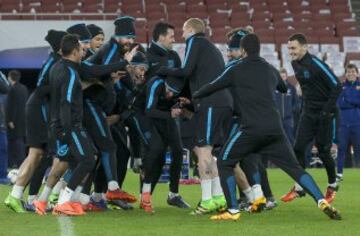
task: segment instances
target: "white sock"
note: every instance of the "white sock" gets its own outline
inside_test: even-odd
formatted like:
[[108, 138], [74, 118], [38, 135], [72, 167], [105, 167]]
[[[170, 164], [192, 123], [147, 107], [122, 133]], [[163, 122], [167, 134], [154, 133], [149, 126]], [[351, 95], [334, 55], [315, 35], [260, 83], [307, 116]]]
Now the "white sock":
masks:
[[261, 190], [261, 185], [257, 184], [256, 184], [252, 186], [253, 199], [254, 201], [264, 196], [263, 193], [262, 188]]
[[100, 202], [101, 201], [103, 196], [102, 193], [99, 193], [93, 192], [92, 197], [93, 200], [97, 202]]
[[173, 198], [174, 197], [179, 196], [179, 193], [168, 192], [170, 193], [168, 194], [169, 198]]
[[149, 183], [143, 183], [142, 192], [143, 193], [150, 193], [151, 191], [151, 184]]
[[212, 180], [210, 179], [200, 180], [201, 185], [202, 197], [202, 201], [206, 201], [212, 199]]
[[337, 173], [337, 176], [342, 177], [343, 177], [343, 174], [341, 173]]
[[71, 201], [76, 202], [78, 202], [80, 198], [80, 193], [82, 192], [83, 188], [83, 186], [77, 186], [77, 187], [74, 192], [72, 196]]
[[331, 184], [329, 182], [328, 186], [330, 187], [335, 188], [337, 187], [337, 182], [335, 182]]
[[90, 196], [83, 193], [80, 193], [79, 200], [82, 205], [87, 205], [90, 201]]
[[297, 183], [295, 183], [295, 190], [298, 191], [303, 191], [303, 188]]
[[117, 182], [113, 180], [109, 182], [108, 183], [108, 189], [111, 191], [115, 191], [113, 190], [119, 189], [119, 186]]
[[14, 185], [11, 192], [11, 196], [17, 199], [22, 199], [23, 195], [24, 187], [22, 186]]
[[221, 186], [220, 179], [219, 177], [216, 177], [211, 180], [212, 182], [211, 188], [212, 192], [212, 196], [221, 196], [223, 195], [223, 191]]
[[53, 189], [52, 193], [55, 194], [60, 194], [60, 192], [63, 186], [63, 184], [62, 180], [61, 180], [57, 182]]
[[231, 214], [235, 214], [240, 212], [239, 209], [228, 209], [228, 210]]
[[249, 202], [253, 202], [254, 201], [253, 196], [252, 189], [253, 188], [249, 187], [248, 188], [242, 191], [245, 195], [247, 199]]
[[318, 207], [320, 207], [321, 203], [325, 201], [325, 199], [319, 199], [317, 203], [318, 203]]
[[74, 191], [67, 187], [62, 192], [62, 193], [59, 198], [58, 204], [62, 204], [66, 202], [69, 202], [74, 192]]
[[51, 195], [52, 189], [53, 188], [51, 188], [46, 185], [45, 186], [41, 194], [38, 199], [40, 201], [47, 201], [50, 195]]
[[28, 204], [32, 204], [33, 202], [37, 197], [37, 195], [29, 195], [27, 199]]

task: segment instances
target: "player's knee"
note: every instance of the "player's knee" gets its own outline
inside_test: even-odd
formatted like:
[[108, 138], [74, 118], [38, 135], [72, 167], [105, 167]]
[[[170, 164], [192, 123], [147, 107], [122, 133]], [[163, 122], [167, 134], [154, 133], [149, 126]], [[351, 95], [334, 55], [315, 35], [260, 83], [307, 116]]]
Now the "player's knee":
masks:
[[88, 158], [84, 158], [82, 162], [84, 170], [85, 168], [87, 172], [90, 172], [95, 166], [95, 164], [96, 162], [94, 157], [86, 157]]

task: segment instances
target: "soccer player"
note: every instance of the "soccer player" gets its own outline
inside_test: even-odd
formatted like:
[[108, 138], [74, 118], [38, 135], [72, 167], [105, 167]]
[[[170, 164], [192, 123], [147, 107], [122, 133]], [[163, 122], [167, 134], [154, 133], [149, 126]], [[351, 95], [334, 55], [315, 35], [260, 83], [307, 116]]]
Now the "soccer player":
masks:
[[[183, 151], [179, 128], [176, 122], [175, 118], [179, 117], [182, 112], [181, 108], [174, 106], [176, 103], [176, 97], [182, 89], [181, 82], [184, 81], [180, 78], [166, 78], [165, 81], [162, 77], [155, 76], [148, 81], [146, 87], [146, 105], [145, 110], [146, 116], [150, 121], [151, 125], [149, 143], [147, 153], [144, 159], [144, 175], [140, 207], [147, 212], [153, 212], [153, 206], [151, 200], [151, 194], [154, 190], [155, 184], [160, 177], [165, 160], [165, 154], [168, 146], [171, 150], [172, 162], [170, 168], [176, 168], [176, 173], [174, 170], [170, 171], [170, 192], [167, 201], [169, 205], [173, 205], [182, 208], [188, 208], [190, 207], [182, 198], [179, 194], [179, 183], [181, 167], [182, 163]], [[178, 86], [174, 86], [178, 80]]]
[[83, 56], [83, 52], [78, 37], [74, 35], [65, 35], [61, 44], [62, 59], [54, 66], [50, 72], [50, 89], [51, 93], [50, 102], [51, 126], [53, 134], [56, 138], [57, 152], [59, 158], [63, 160], [70, 161], [73, 168], [72, 175], [65, 190], [63, 195], [60, 196], [58, 204], [54, 207], [53, 214], [77, 215], [81, 215], [85, 214], [81, 206], [76, 202], [72, 202], [71, 198], [76, 188], [92, 169], [95, 163], [93, 149], [93, 145], [82, 125], [83, 117], [83, 95], [80, 77], [77, 70]]
[[[52, 189], [61, 176], [62, 176], [68, 167], [68, 158], [62, 158], [62, 148], [64, 148], [64, 145], [60, 146], [54, 144], [57, 155], [55, 159], [51, 170], [45, 187], [42, 192], [37, 201], [34, 201], [35, 208], [37, 213], [41, 215], [45, 214], [47, 202]], [[123, 70], [128, 63], [127, 61], [123, 60], [118, 62], [107, 65], [93, 65], [90, 63], [81, 63], [77, 64], [76, 69], [82, 81], [82, 86], [86, 85], [85, 81], [92, 78], [107, 75], [115, 71]], [[83, 24], [79, 24], [73, 29], [81, 38], [89, 38], [90, 34], [85, 27], [87, 27]], [[74, 166], [70, 165], [70, 169], [64, 177], [65, 182], [70, 182], [74, 171]], [[129, 54], [129, 58], [125, 57], [130, 60], [133, 54]], [[82, 49], [81, 57], [86, 51]], [[78, 201], [77, 197], [74, 197], [74, 200]], [[80, 45], [85, 45], [83, 44], [79, 41]], [[85, 181], [82, 178], [80, 182]], [[83, 105], [83, 103], [80, 104]], [[54, 139], [54, 137], [51, 138]]]
[[[13, 187], [11, 192], [5, 200], [5, 205], [16, 212], [21, 213], [25, 212], [21, 201], [25, 187], [28, 183], [33, 175], [34, 172], [43, 158], [47, 156], [48, 132], [48, 122], [49, 118], [48, 114], [49, 90], [49, 72], [52, 67], [61, 57], [59, 53], [61, 40], [67, 33], [63, 31], [49, 30], [45, 39], [50, 45], [53, 51], [49, 56], [40, 73], [36, 88], [28, 100], [26, 106], [26, 140], [29, 147], [29, 152], [27, 157], [19, 168], [19, 173], [15, 184]], [[41, 182], [42, 180], [43, 173], [41, 174]]]
[[[88, 58], [87, 62], [104, 65], [121, 60], [123, 60], [127, 53], [129, 53], [133, 56], [137, 48], [133, 48], [130, 52], [131, 46], [134, 42], [136, 36], [134, 22], [134, 18], [127, 16], [123, 16], [115, 20], [115, 33], [111, 39], [106, 43], [92, 56]], [[111, 181], [117, 180], [116, 155], [116, 146], [110, 132], [110, 128], [106, 120], [102, 119], [100, 123], [98, 118], [97, 121], [98, 131], [96, 131], [98, 139], [103, 141], [96, 144], [100, 150], [102, 158], [101, 162], [105, 172], [107, 181], [113, 180]], [[106, 98], [99, 105], [91, 104], [92, 108], [89, 109], [94, 113], [95, 110], [98, 115], [104, 113], [108, 115], [111, 114], [116, 103], [116, 95], [111, 77], [102, 78], [102, 82], [106, 90]], [[108, 193], [106, 197], [109, 200], [123, 200], [130, 203], [136, 202], [136, 197], [124, 191], [120, 190], [116, 194], [116, 195]], [[108, 185], [108, 190], [113, 190], [116, 184]], [[110, 133], [104, 136], [104, 126]], [[119, 184], [117, 183], [115, 188], [119, 189]], [[99, 195], [100, 193], [94, 193]]]
[[89, 31], [91, 35], [90, 47], [85, 58], [87, 58], [93, 55], [100, 49], [104, 42], [105, 35], [102, 28], [94, 24], [88, 24], [90, 25], [86, 25], [86, 26]]
[[[250, 206], [252, 202], [256, 201], [254, 194], [254, 192], [259, 191], [259, 189], [262, 189], [266, 198], [266, 208], [269, 209], [276, 207], [276, 202], [274, 198], [272, 193], [267, 175], [266, 169], [260, 157], [255, 155], [251, 158], [246, 158], [240, 161], [236, 166], [235, 171], [234, 169], [237, 184], [240, 190], [240, 194], [239, 207], [242, 210], [251, 210]], [[240, 42], [242, 38], [251, 32], [246, 29], [237, 28], [231, 31], [227, 34], [228, 42], [228, 49], [227, 54], [229, 61], [225, 67], [227, 68], [241, 61], [242, 56], [242, 52], [240, 49]], [[233, 120], [234, 124], [230, 133], [230, 137], [237, 130], [238, 124], [237, 120], [240, 118], [241, 120], [241, 114], [234, 114]], [[254, 179], [254, 177], [250, 174], [254, 171], [248, 169], [254, 169], [260, 174], [256, 176], [255, 174], [256, 178], [260, 177], [261, 186], [258, 185], [259, 181]]]
[[[228, 90], [221, 90], [208, 97], [194, 101], [195, 111], [194, 119], [196, 119], [196, 144], [194, 150], [198, 158], [198, 164], [201, 183], [202, 196], [200, 202], [194, 212], [196, 214], [201, 214], [210, 212], [218, 208], [225, 206], [225, 201], [221, 187], [215, 160], [212, 154], [213, 146], [221, 146], [226, 138], [230, 129], [232, 114], [232, 100]], [[183, 36], [186, 41], [186, 50], [184, 62], [181, 68], [177, 68], [161, 67], [158, 73], [159, 75], [181, 77], [189, 81], [190, 89], [192, 94], [202, 86], [210, 82], [212, 78], [220, 75], [224, 69], [224, 61], [220, 52], [213, 43], [210, 42], [205, 36], [205, 26], [203, 20], [196, 18], [190, 18], [183, 24]]]
[[233, 175], [233, 169], [240, 159], [252, 157], [248, 154], [256, 153], [262, 156], [266, 156], [275, 164], [283, 170], [300, 184], [314, 199], [320, 209], [332, 219], [341, 219], [340, 215], [337, 210], [327, 203], [315, 182], [312, 178], [298, 163], [290, 145], [283, 131], [279, 114], [276, 110], [273, 98], [273, 94], [279, 82], [279, 76], [271, 65], [259, 56], [260, 52], [260, 39], [254, 34], [248, 34], [241, 41], [241, 49], [244, 55], [242, 61], [230, 67], [214, 80], [201, 88], [192, 96], [199, 99], [210, 95], [215, 92], [225, 88], [233, 88], [231, 92], [234, 99], [234, 110], [242, 116], [240, 127], [232, 136], [228, 138], [226, 145], [224, 146], [218, 159], [218, 166], [221, 179], [221, 183], [224, 191], [227, 203], [227, 210], [210, 218], [213, 220], [236, 220], [240, 218], [240, 214], [237, 204], [235, 179]]
[[346, 70], [345, 74], [346, 80], [343, 85], [343, 89], [339, 97], [338, 102], [340, 109], [340, 122], [338, 155], [337, 170], [337, 176], [338, 180], [343, 180], [343, 168], [345, 156], [350, 143], [354, 150], [355, 157], [359, 160], [360, 156], [360, 91], [360, 83], [358, 78], [359, 74], [357, 66], [353, 64], [349, 64], [346, 66]]
[[[146, 75], [148, 80], [152, 79], [156, 75], [156, 71], [162, 66], [170, 68], [181, 68], [181, 60], [178, 54], [172, 48], [175, 41], [174, 32], [175, 28], [170, 24], [163, 22], [159, 22], [154, 26], [152, 37], [152, 41], [150, 46], [146, 53], [146, 56], [149, 62], [149, 69]], [[182, 198], [178, 193], [179, 182], [179, 178], [181, 170], [182, 165], [181, 164], [183, 159], [182, 155], [173, 155], [172, 160], [170, 164], [170, 190], [168, 196], [167, 203], [170, 205], [176, 206], [180, 208], [186, 208], [189, 206]], [[152, 192], [159, 178], [154, 178], [152, 185]], [[182, 91], [175, 91], [177, 94]], [[158, 172], [161, 173], [161, 167]], [[181, 140], [173, 140], [178, 142]], [[154, 104], [155, 106], [158, 104]]]
[[[335, 162], [331, 156], [330, 149], [331, 151], [333, 132], [333, 120], [336, 109], [336, 102], [342, 88], [340, 82], [327, 65], [315, 56], [310, 54], [308, 50], [306, 37], [301, 34], [295, 34], [289, 37], [288, 48], [296, 78], [300, 84], [303, 96], [303, 101], [302, 114], [298, 126], [294, 147], [294, 151], [300, 164], [305, 169], [306, 163], [305, 153], [309, 144], [314, 140], [319, 152], [319, 157], [322, 161], [326, 170], [328, 178], [328, 186], [325, 195], [326, 200], [330, 203], [334, 200], [338, 187], [336, 180], [336, 175]], [[295, 198], [304, 196], [305, 192], [298, 182], [295, 185], [288, 194], [284, 195], [280, 200], [287, 202], [294, 200]]]

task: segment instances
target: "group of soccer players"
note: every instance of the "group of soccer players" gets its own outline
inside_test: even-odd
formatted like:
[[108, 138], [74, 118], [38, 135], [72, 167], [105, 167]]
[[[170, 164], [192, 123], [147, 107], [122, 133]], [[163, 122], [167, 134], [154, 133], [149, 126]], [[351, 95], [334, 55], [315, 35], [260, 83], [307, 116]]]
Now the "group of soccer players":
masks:
[[[279, 114], [276, 110], [273, 97], [275, 90], [286, 94], [287, 88], [276, 69], [260, 57], [260, 41], [251, 28], [235, 29], [228, 34], [228, 51], [229, 61], [226, 66], [219, 50], [205, 35], [205, 25], [201, 19], [189, 18], [183, 25], [183, 37], [186, 42], [185, 56], [182, 64], [179, 55], [171, 49], [174, 42], [174, 26], [161, 21], [154, 27], [151, 44], [146, 51], [135, 40], [136, 36], [133, 17], [124, 16], [115, 20], [115, 32], [109, 41], [103, 44], [104, 34], [101, 28], [95, 25], [76, 24], [64, 31], [50, 30], [45, 38], [53, 50], [40, 72], [36, 88], [26, 104], [26, 138], [29, 149], [28, 156], [21, 166], [17, 180], [5, 202], [8, 207], [16, 212], [34, 211], [42, 216], [51, 210], [54, 215], [82, 216], [87, 211], [103, 211], [109, 206], [131, 209], [136, 197], [122, 190], [130, 155], [136, 168], [140, 165], [140, 208], [149, 213], [155, 212], [151, 197], [161, 174], [167, 149], [171, 150], [170, 180], [167, 204], [185, 209], [190, 207], [179, 194], [179, 181], [183, 156], [183, 149], [179, 119], [191, 119], [195, 122], [193, 150], [197, 157], [201, 189], [201, 199], [192, 214], [204, 214], [219, 211], [217, 215], [211, 216], [212, 220], [236, 220], [240, 218], [239, 204], [236, 195], [236, 185], [248, 204], [247, 211], [258, 212], [275, 205], [262, 158], [267, 157], [296, 181], [296, 186], [281, 199], [286, 202], [304, 195], [305, 191], [313, 197], [320, 209], [332, 219], [341, 219], [339, 212], [330, 205], [338, 189], [335, 179], [335, 165], [330, 155], [331, 137], [331, 120], [341, 86], [336, 77], [323, 62], [307, 52], [306, 38], [299, 33], [289, 37], [289, 46], [293, 67], [304, 94], [304, 109], [294, 150], [285, 136]], [[329, 185], [325, 198], [309, 174], [304, 171], [304, 158], [306, 146], [315, 138], [329, 177]], [[40, 188], [45, 171], [51, 166], [46, 183], [41, 193]], [[25, 187], [30, 184], [28, 199], [24, 205], [22, 200]]]

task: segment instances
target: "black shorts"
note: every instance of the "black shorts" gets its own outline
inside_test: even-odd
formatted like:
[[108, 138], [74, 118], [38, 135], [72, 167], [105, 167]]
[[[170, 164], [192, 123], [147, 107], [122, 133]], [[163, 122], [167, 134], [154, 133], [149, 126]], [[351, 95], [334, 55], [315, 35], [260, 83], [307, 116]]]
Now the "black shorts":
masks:
[[94, 150], [92, 142], [87, 133], [84, 129], [80, 128], [76, 128], [71, 131], [65, 139], [61, 141], [60, 137], [56, 139], [56, 156], [60, 161], [74, 162], [72, 161], [79, 162], [83, 158], [94, 158]]
[[196, 125], [195, 132], [195, 146], [201, 147], [209, 145], [215, 147], [219, 146], [223, 146], [229, 134], [232, 123], [232, 110], [227, 107], [211, 107], [202, 107], [196, 112], [194, 117]]
[[25, 116], [26, 124], [26, 142], [27, 146], [32, 147], [46, 149], [48, 141], [48, 110], [45, 104], [30, 104], [26, 106]]
[[97, 150], [100, 151], [115, 151], [116, 147], [112, 137], [111, 131], [109, 126], [107, 122], [106, 115], [100, 106], [97, 105], [90, 101], [87, 98], [84, 102], [84, 126], [94, 143]]

